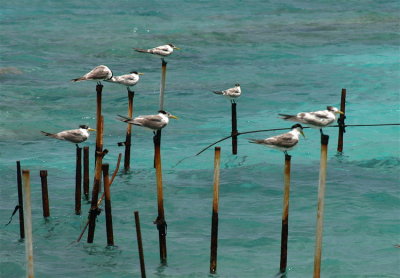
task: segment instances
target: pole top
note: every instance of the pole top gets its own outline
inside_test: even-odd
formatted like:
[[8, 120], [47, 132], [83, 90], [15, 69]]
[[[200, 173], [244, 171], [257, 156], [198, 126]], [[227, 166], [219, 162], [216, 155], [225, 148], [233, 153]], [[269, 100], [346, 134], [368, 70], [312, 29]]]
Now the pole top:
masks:
[[221, 147], [217, 146], [216, 148], [215, 146], [215, 151], [221, 151]]
[[322, 136], [321, 134], [321, 144], [324, 145], [328, 145], [329, 139], [329, 135], [327, 135], [323, 134]]
[[42, 177], [47, 176], [47, 170], [40, 170], [40, 176]]

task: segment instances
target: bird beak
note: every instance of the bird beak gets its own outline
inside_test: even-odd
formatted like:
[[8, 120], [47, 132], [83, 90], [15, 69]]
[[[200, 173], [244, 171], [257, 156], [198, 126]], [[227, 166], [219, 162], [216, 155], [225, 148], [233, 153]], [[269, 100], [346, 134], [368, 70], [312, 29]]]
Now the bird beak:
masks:
[[306, 137], [303, 131], [301, 130], [300, 132], [305, 139]]
[[174, 49], [179, 50], [182, 48], [174, 47]]
[[178, 117], [173, 115], [170, 115], [169, 118], [178, 119]]
[[89, 128], [88, 131], [96, 131], [96, 129]]
[[138, 75], [144, 75], [144, 73], [139, 72]]
[[336, 113], [344, 115], [344, 112], [340, 111], [336, 111]]

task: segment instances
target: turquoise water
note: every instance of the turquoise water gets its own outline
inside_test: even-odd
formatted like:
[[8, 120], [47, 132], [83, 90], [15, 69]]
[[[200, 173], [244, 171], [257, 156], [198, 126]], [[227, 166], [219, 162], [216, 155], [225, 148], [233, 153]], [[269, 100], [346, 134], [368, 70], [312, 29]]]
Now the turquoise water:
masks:
[[[238, 81], [244, 92], [237, 105], [239, 131], [286, 127], [292, 125], [279, 119], [276, 114], [319, 110], [328, 105], [340, 106], [340, 89], [347, 88], [347, 124], [400, 123], [399, 102], [399, 2], [393, 1], [111, 1], [104, 2], [16, 0], [2, 3], [0, 10], [1, 29], [0, 94], [0, 207], [1, 221], [5, 224], [17, 202], [15, 160], [21, 160], [22, 168], [31, 170], [33, 229], [35, 273], [37, 277], [139, 277], [139, 269], [133, 211], [140, 210], [147, 277], [208, 277], [213, 171], [213, 149], [197, 157], [191, 157], [204, 147], [230, 133], [230, 103], [209, 91], [230, 88]], [[73, 212], [75, 147], [71, 144], [42, 137], [40, 130], [52, 132], [75, 128], [80, 124], [95, 126], [95, 82], [70, 83], [70, 79], [80, 76], [99, 64], [108, 65], [117, 76], [135, 70], [145, 73], [136, 87], [134, 114], [151, 114], [158, 110], [160, 63], [158, 58], [133, 52], [132, 47], [151, 47], [171, 42], [182, 49], [168, 58], [168, 66], [165, 108], [180, 117], [164, 129], [162, 146], [165, 210], [168, 227], [168, 267], [159, 266], [158, 233], [152, 222], [157, 216], [155, 174], [153, 167], [152, 132], [133, 127], [132, 170], [126, 174], [120, 171], [112, 187], [112, 195], [115, 248], [106, 248], [104, 213], [99, 216], [94, 244], [73, 244], [86, 220], [86, 213], [76, 217]], [[322, 277], [399, 277], [400, 249], [394, 246], [400, 243], [399, 126], [382, 127], [349, 127], [345, 136], [344, 155], [336, 155], [337, 129], [325, 129], [330, 136], [323, 244]], [[271, 132], [239, 136], [238, 155], [232, 156], [229, 140], [222, 143], [218, 264], [217, 277], [275, 277], [279, 269], [280, 239], [283, 181], [283, 153], [248, 143], [247, 138], [262, 138], [278, 134]], [[288, 253], [288, 277], [311, 277], [313, 269], [317, 192], [320, 148], [318, 131], [306, 129], [306, 137], [293, 152]], [[114, 169], [118, 154], [124, 150], [116, 144], [125, 138], [125, 125], [115, 120], [116, 114], [126, 114], [127, 102], [125, 87], [104, 83], [103, 112], [105, 119], [104, 145], [110, 151], [105, 160]], [[0, 277], [25, 277], [25, 246], [19, 240], [17, 216], [10, 225], [1, 227]], [[51, 216], [47, 222], [42, 219], [39, 170], [47, 168]], [[95, 135], [84, 144], [94, 149]], [[90, 207], [83, 204], [83, 213]]]

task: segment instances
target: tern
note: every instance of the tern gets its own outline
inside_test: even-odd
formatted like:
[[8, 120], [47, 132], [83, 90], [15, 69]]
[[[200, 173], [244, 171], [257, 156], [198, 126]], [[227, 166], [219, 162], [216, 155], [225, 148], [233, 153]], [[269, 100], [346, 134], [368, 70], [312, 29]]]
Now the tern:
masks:
[[138, 83], [140, 78], [139, 76], [144, 74], [136, 71], [132, 71], [134, 72], [130, 72], [130, 74], [127, 74], [119, 76], [112, 76], [112, 78], [104, 81], [121, 84], [126, 86], [128, 91], [131, 92], [130, 88]]
[[285, 120], [297, 122], [302, 123], [312, 128], [319, 129], [321, 134], [323, 134], [322, 128], [323, 128], [333, 123], [336, 119], [336, 114], [345, 114], [337, 108], [332, 106], [327, 106], [326, 110], [311, 112], [302, 112], [295, 115], [279, 114], [281, 118]]
[[136, 117], [132, 119], [133, 118], [126, 117], [121, 115], [117, 115], [119, 116], [118, 120], [131, 124], [147, 128], [153, 131], [154, 132], [163, 128], [169, 123], [169, 118], [177, 119], [179, 118], [175, 116], [170, 113], [163, 110], [159, 110], [157, 115], [145, 115]]
[[228, 97], [231, 101], [233, 103], [235, 103], [235, 99], [239, 98], [241, 94], [241, 91], [240, 84], [235, 84], [235, 87], [226, 90], [220, 91], [212, 91], [216, 94], [221, 95]]
[[42, 131], [40, 132], [46, 136], [47, 136], [61, 140], [69, 141], [70, 142], [75, 143], [78, 148], [79, 148], [78, 142], [79, 143], [81, 143], [87, 140], [90, 136], [89, 131], [96, 131], [95, 129], [91, 129], [86, 125], [81, 125], [80, 124], [79, 129], [67, 130], [52, 134], [47, 132]]
[[249, 139], [250, 141], [248, 142], [266, 146], [275, 149], [282, 151], [287, 155], [288, 155], [287, 151], [291, 150], [296, 146], [299, 141], [299, 137], [300, 133], [304, 138], [303, 128], [300, 124], [296, 124], [291, 127], [291, 131], [283, 134], [271, 137], [264, 139]]
[[87, 80], [91, 80], [98, 81], [98, 84], [102, 84], [101, 83], [100, 81], [105, 80], [109, 80], [112, 78], [113, 74], [111, 70], [106, 66], [102, 65], [99, 65], [81, 77], [70, 80], [74, 82], [75, 82]]
[[172, 54], [174, 50], [178, 50], [181, 49], [172, 44], [167, 44], [165, 45], [164, 45], [148, 49], [133, 48], [135, 51], [144, 53], [148, 53], [156, 55], [161, 56], [163, 61], [163, 57], [166, 57]]

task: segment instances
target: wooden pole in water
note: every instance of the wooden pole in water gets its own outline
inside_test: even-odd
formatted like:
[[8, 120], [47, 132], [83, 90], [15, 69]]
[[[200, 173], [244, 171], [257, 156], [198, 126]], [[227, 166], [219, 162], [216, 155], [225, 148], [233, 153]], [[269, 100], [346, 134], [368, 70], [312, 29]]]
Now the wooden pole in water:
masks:
[[141, 275], [142, 278], [146, 278], [145, 267], [144, 256], [143, 249], [141, 232], [140, 223], [139, 213], [138, 211], [134, 211], [135, 221], [136, 230], [138, 247], [139, 257], [140, 261]]
[[19, 213], [20, 233], [20, 238], [23, 239], [25, 238], [24, 223], [24, 217], [23, 200], [22, 181], [21, 170], [20, 161], [16, 161], [17, 167], [17, 179], [18, 199]]
[[83, 149], [83, 185], [84, 195], [86, 200], [89, 200], [89, 147], [87, 146], [86, 145]]
[[219, 195], [220, 173], [220, 151], [221, 151], [220, 147], [215, 147], [214, 166], [214, 176], [213, 199], [212, 217], [211, 236], [210, 269], [210, 274], [215, 274], [217, 267], [217, 258], [218, 236], [218, 215]]
[[76, 216], [81, 214], [81, 197], [82, 179], [82, 158], [81, 160], [82, 154], [82, 148], [78, 147], [76, 147], [76, 170], [75, 189], [75, 212]]
[[231, 133], [232, 137], [232, 154], [237, 154], [237, 136], [238, 132], [237, 127], [237, 119], [236, 104], [237, 103], [233, 102], [231, 104], [231, 108], [232, 129]]
[[104, 164], [102, 165], [103, 175], [104, 188], [105, 198], [105, 211], [106, 223], [107, 241], [107, 245], [109, 246], [113, 246], [114, 244], [113, 231], [112, 216], [111, 199], [110, 189], [109, 170], [109, 164]]
[[288, 232], [288, 227], [289, 207], [290, 185], [290, 180], [291, 160], [291, 156], [285, 153], [284, 181], [284, 185], [283, 204], [282, 222], [281, 239], [281, 247], [280, 268], [280, 272], [285, 274], [287, 265], [287, 254]]
[[[131, 145], [131, 132], [132, 126], [131, 124], [127, 124], [126, 137], [125, 144], [124, 142], [125, 147], [124, 166], [124, 170], [127, 171], [130, 169], [130, 165]], [[130, 91], [128, 88], [128, 117], [132, 119], [133, 113], [133, 105], [134, 91]]]
[[162, 57], [162, 71], [161, 76], [160, 93], [160, 107], [159, 105], [160, 110], [163, 110], [164, 108], [164, 96], [166, 80], [167, 63]]
[[101, 133], [102, 115], [102, 93], [103, 85], [97, 83], [96, 87], [97, 99], [96, 118], [96, 143], [95, 160], [102, 151], [102, 138], [103, 134]]
[[23, 177], [24, 197], [24, 203], [25, 211], [24, 209], [25, 229], [25, 233], [26, 237], [25, 242], [26, 251], [27, 269], [27, 277], [32, 278], [34, 277], [33, 260], [33, 254], [32, 231], [32, 224], [31, 201], [30, 178], [30, 170], [23, 170], [22, 173]]
[[42, 193], [42, 199], [43, 213], [43, 217], [45, 217], [45, 218], [50, 216], [49, 205], [48, 193], [47, 174], [47, 170], [40, 170], [41, 183]]
[[159, 237], [160, 259], [162, 264], [166, 263], [167, 256], [166, 237], [167, 224], [165, 220], [164, 208], [163, 203], [163, 195], [162, 172], [161, 159], [160, 148], [161, 134], [161, 130], [158, 130], [155, 135], [154, 138], [155, 155], [156, 177], [157, 185], [157, 194], [158, 214], [157, 218], [154, 222], [157, 226], [159, 233]]
[[[345, 128], [344, 123], [345, 125], [344, 121], [346, 117], [345, 114], [341, 114], [338, 120], [339, 128], [338, 141], [337, 152], [343, 152], [343, 143]], [[341, 103], [340, 110], [344, 113], [345, 113], [346, 99], [346, 89], [342, 89], [341, 94]]]
[[328, 145], [329, 137], [328, 135], [321, 135], [321, 148], [320, 171], [319, 177], [318, 198], [317, 216], [316, 239], [315, 251], [314, 264], [314, 271], [313, 278], [320, 278], [321, 263], [322, 243], [323, 221], [324, 209], [325, 187], [327, 170], [327, 149]]

